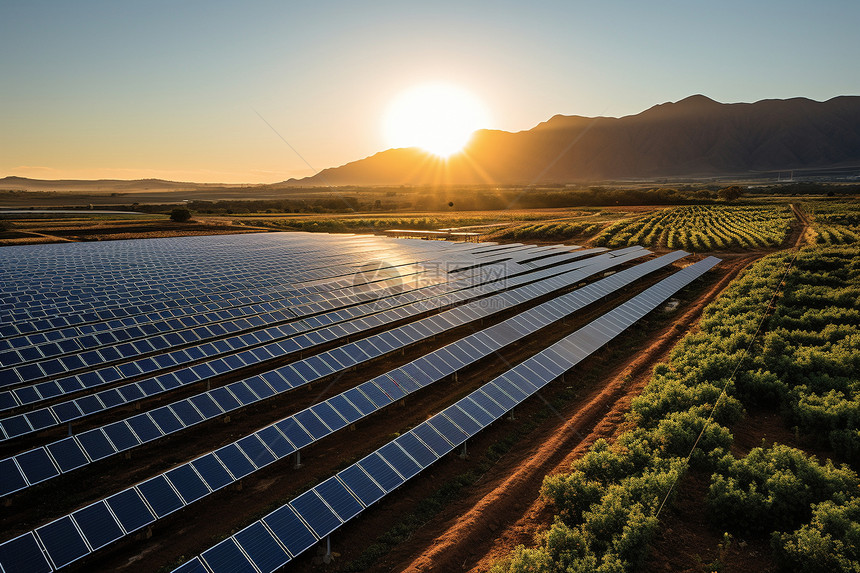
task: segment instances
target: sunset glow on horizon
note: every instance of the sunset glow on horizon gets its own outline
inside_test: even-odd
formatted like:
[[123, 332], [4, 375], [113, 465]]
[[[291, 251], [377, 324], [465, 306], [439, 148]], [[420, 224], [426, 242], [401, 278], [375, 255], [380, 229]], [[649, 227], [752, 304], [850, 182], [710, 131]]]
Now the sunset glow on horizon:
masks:
[[457, 86], [439, 83], [420, 85], [403, 92], [391, 103], [385, 118], [385, 136], [389, 147], [417, 147], [444, 158], [462, 150], [476, 130], [489, 127], [489, 114], [485, 105], [469, 92]]

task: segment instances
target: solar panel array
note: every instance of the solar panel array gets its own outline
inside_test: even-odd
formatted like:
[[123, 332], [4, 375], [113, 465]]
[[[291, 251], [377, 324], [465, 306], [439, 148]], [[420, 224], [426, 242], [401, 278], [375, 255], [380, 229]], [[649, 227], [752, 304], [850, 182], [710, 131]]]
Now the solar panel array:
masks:
[[[621, 257], [595, 257], [590, 264], [533, 282], [408, 324], [391, 330], [346, 344], [320, 354], [301, 359], [276, 369], [238, 381], [144, 413], [78, 434], [0, 461], [4, 476], [0, 482], [0, 495], [6, 495], [79, 468], [88, 464], [177, 432], [235, 410], [273, 397], [453, 329], [478, 321], [573, 284], [616, 265], [642, 256], [642, 252], [637, 251]], [[456, 365], [461, 358], [449, 357], [448, 361]], [[373, 400], [378, 404], [382, 398], [374, 395]], [[438, 369], [426, 365], [432, 373]]]
[[[148, 524], [239, 480], [262, 468], [371, 414], [406, 396], [446, 377], [566, 317], [648, 273], [664, 267], [687, 255], [681, 250], [634, 267], [532, 308], [497, 324], [463, 338], [331, 398], [274, 423], [218, 449], [97, 502], [111, 508], [121, 500], [133, 499], [141, 512], [133, 522]], [[114, 510], [89, 519], [88, 523], [100, 529], [109, 528], [117, 532], [117, 539], [123, 536], [120, 530], [113, 528]], [[171, 503], [158, 511], [162, 495], [172, 487], [179, 496], [171, 496]], [[155, 513], [146, 513], [147, 504]], [[99, 518], [108, 522], [99, 525]], [[73, 514], [62, 519], [75, 518]]]
[[[25, 435], [172, 390], [180, 386], [207, 381], [224, 373], [260, 364], [288, 354], [308, 350], [325, 343], [351, 336], [455, 303], [460, 303], [514, 286], [557, 275], [593, 263], [587, 261], [567, 264], [487, 282], [472, 286], [473, 276], [420, 289], [420, 296], [414, 292], [402, 294], [305, 318], [299, 321], [262, 329], [243, 335], [230, 336], [211, 343], [166, 352], [162, 354], [45, 383], [59, 387], [58, 395], [75, 392], [83, 388], [91, 389], [144, 375], [149, 376], [137, 382], [0, 419], [0, 441]], [[15, 390], [18, 394], [35, 392], [44, 395], [43, 384], [35, 387], [26, 386]], [[192, 362], [191, 366], [175, 369], [183, 364]], [[222, 328], [222, 335], [232, 331]]]
[[[564, 294], [558, 292], [648, 254], [638, 246], [610, 252], [564, 246], [469, 244], [354, 236], [289, 233], [49, 245], [0, 249], [0, 412], [0, 442], [12, 448], [24, 437], [44, 444], [0, 460], [0, 497], [13, 495], [67, 473], [316, 381], [328, 378], [466, 326], [472, 332], [389, 371], [187, 461], [0, 544], [1, 571], [50, 571], [61, 569], [412, 394], [451, 376], [686, 255], [681, 251], [639, 264]], [[527, 389], [541, 387], [623, 330], [660, 301], [717, 262], [709, 259], [669, 277], [583, 328], [518, 365], [460, 401], [179, 568], [183, 571], [273, 571], [403, 483], [530, 395]], [[213, 387], [191, 396], [59, 439], [49, 428], [71, 421], [84, 425], [92, 415], [206, 383]], [[563, 359], [559, 345], [567, 340], [579, 350]], [[494, 324], [495, 315], [513, 309], [519, 313]]]
[[198, 571], [217, 573], [239, 571], [273, 572], [284, 565], [476, 434], [608, 342], [683, 287], [718, 263], [719, 259], [710, 257], [676, 273], [508, 371], [406, 433], [393, 440], [320, 484], [306, 491], [278, 509], [207, 550], [178, 568], [173, 572]]

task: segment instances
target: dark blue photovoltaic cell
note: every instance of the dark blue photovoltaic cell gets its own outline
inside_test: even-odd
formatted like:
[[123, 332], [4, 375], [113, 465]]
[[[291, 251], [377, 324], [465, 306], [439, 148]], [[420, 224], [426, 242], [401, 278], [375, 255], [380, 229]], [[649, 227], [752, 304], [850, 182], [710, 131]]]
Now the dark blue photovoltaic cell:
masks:
[[119, 451], [130, 449], [140, 444], [140, 442], [124, 421], [119, 421], [103, 427], [105, 433], [117, 449]]
[[294, 416], [315, 440], [328, 435], [330, 431], [311, 410], [304, 410], [294, 415]]
[[91, 460], [95, 461], [116, 453], [115, 449], [104, 434], [101, 429], [97, 428], [80, 434], [76, 436], [79, 442], [87, 453]]
[[255, 573], [256, 571], [254, 567], [245, 555], [241, 551], [233, 538], [228, 538], [207, 550], [201, 554], [201, 558], [213, 573]]
[[454, 449], [454, 448], [439, 432], [426, 422], [425, 422], [412, 429], [409, 433], [416, 436], [434, 451], [437, 456], [441, 457]]
[[507, 379], [507, 373], [495, 379], [494, 382], [498, 387], [510, 396], [518, 403], [524, 399], [527, 394], [517, 386]]
[[374, 452], [357, 463], [388, 493], [403, 483], [403, 479], [380, 457], [378, 453]]
[[43, 526], [35, 530], [55, 568], [60, 568], [86, 555], [89, 551], [83, 538], [75, 526], [70, 516], [66, 516], [58, 520]]
[[138, 491], [132, 488], [118, 493], [106, 499], [106, 501], [128, 535], [129, 534], [155, 521], [155, 518], [147, 507]]
[[449, 407], [442, 412], [467, 434], [472, 437], [474, 435], [483, 428], [461, 409], [456, 404]]
[[392, 401], [398, 400], [406, 395], [406, 391], [405, 391], [387, 375], [382, 375], [373, 379], [373, 382], [384, 392], [385, 392]]
[[242, 381], [237, 382], [227, 386], [229, 389], [243, 405], [247, 405], [257, 401], [258, 399]]
[[221, 409], [208, 394], [200, 394], [189, 399], [194, 405], [203, 415], [207, 419], [211, 419], [220, 415], [223, 413]]
[[469, 395], [471, 399], [489, 413], [491, 417], [491, 421], [499, 418], [505, 414], [506, 410], [500, 406], [481, 390], [479, 390]]
[[337, 475], [341, 480], [367, 507], [382, 497], [385, 493], [360, 467], [353, 465], [338, 473]]
[[271, 573], [290, 561], [290, 557], [283, 549], [262, 523], [258, 521], [237, 533], [233, 536], [262, 573]]
[[322, 402], [310, 408], [330, 429], [332, 431], [336, 431], [346, 426], [346, 422], [334, 409], [331, 405], [326, 402]]
[[127, 419], [127, 422], [134, 432], [140, 439], [144, 443], [160, 438], [163, 435], [161, 431], [147, 414], [140, 414]]
[[474, 419], [483, 427], [487, 426], [494, 421], [494, 418], [489, 414], [478, 406], [469, 396], [457, 402], [458, 406]]
[[188, 504], [209, 494], [209, 489], [203, 481], [189, 464], [184, 464], [166, 472], [166, 476], [180, 495], [186, 504]]
[[92, 549], [94, 551], [124, 536], [124, 533], [103, 500], [94, 504], [81, 509], [73, 513], [72, 516]]
[[255, 433], [263, 442], [279, 459], [283, 458], [296, 451], [296, 449], [281, 433], [275, 426], [269, 426]]
[[215, 454], [221, 461], [224, 465], [237, 480], [255, 471], [255, 467], [246, 457], [235, 444], [229, 444], [216, 451]]
[[317, 492], [344, 522], [358, 514], [362, 510], [362, 506], [358, 502], [340, 481], [334, 476], [329, 478], [314, 488]]
[[358, 388], [352, 388], [344, 393], [344, 395], [364, 416], [376, 410], [376, 406], [363, 394], [359, 390]]
[[417, 461], [422, 468], [428, 466], [439, 458], [430, 448], [425, 445], [411, 432], [407, 432], [393, 441], [400, 445], [411, 457]]
[[495, 382], [492, 382], [482, 387], [483, 391], [487, 394], [503, 407], [507, 410], [514, 407], [517, 402], [512, 398], [503, 392]]
[[223, 388], [217, 388], [210, 391], [208, 393], [225, 412], [231, 411], [240, 407], [241, 405], [239, 402], [226, 388], [222, 387]]
[[256, 376], [246, 380], [246, 383], [251, 389], [255, 393], [262, 399], [264, 399], [274, 395], [274, 392], [268, 384], [259, 376]]
[[342, 395], [338, 395], [326, 400], [330, 405], [347, 420], [348, 423], [353, 423], [362, 417], [362, 413], [358, 410]]
[[0, 565], [3, 571], [18, 573], [51, 573], [52, 569], [31, 531], [25, 534], [4, 543], [0, 547]]
[[208, 454], [190, 462], [198, 472], [213, 492], [233, 482], [233, 479], [224, 467], [213, 454]]
[[190, 426], [203, 420], [202, 416], [193, 406], [189, 401], [184, 400], [170, 405], [170, 408], [183, 423], [186, 426]]
[[69, 437], [60, 441], [47, 445], [46, 448], [59, 466], [62, 472], [67, 472], [89, 463], [89, 461], [78, 443], [73, 438]]
[[138, 485], [137, 488], [159, 518], [161, 518], [184, 506], [181, 500], [162, 474], [158, 476]]
[[150, 417], [152, 418], [165, 435], [175, 432], [183, 427], [182, 424], [176, 416], [166, 405], [149, 412]]
[[275, 456], [267, 449], [254, 433], [238, 441], [238, 445], [244, 452], [249, 459], [259, 468], [266, 466], [276, 460]]
[[392, 399], [371, 381], [364, 382], [358, 386], [361, 390], [374, 404], [378, 408], [380, 408], [391, 403]]
[[60, 474], [47, 452], [42, 448], [39, 448], [14, 456], [30, 486], [58, 475]]
[[421, 387], [425, 386], [436, 381], [435, 379], [422, 370], [414, 363], [409, 363], [400, 368]]
[[452, 423], [449, 419], [441, 414], [437, 414], [431, 418], [426, 422], [432, 426], [450, 442], [455, 446], [457, 446], [465, 442], [468, 436], [459, 428]]
[[19, 468], [11, 457], [0, 461], [0, 497], [24, 488], [28, 485]]
[[313, 441], [312, 437], [299, 425], [293, 417], [290, 417], [274, 425], [289, 439], [289, 440], [298, 450]]
[[185, 563], [172, 571], [171, 573], [210, 573], [205, 567], [198, 557], [197, 557]]
[[317, 495], [313, 490], [308, 490], [291, 501], [290, 504], [305, 521], [319, 538], [323, 538], [340, 526], [341, 522], [338, 518], [331, 510]]
[[379, 454], [389, 462], [405, 479], [409, 479], [419, 472], [421, 467], [404, 452], [396, 443], [390, 442], [378, 450]]
[[287, 549], [291, 555], [295, 556], [312, 546], [317, 540], [313, 534], [303, 522], [299, 519], [288, 505], [285, 505], [268, 515], [262, 520], [272, 531], [278, 539]]

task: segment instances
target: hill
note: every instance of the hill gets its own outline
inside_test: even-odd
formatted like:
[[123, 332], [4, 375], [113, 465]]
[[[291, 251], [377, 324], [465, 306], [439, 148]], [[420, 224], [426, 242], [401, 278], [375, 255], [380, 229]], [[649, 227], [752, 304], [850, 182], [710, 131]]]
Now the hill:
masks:
[[698, 177], [753, 174], [763, 172], [860, 166], [860, 96], [841, 96], [820, 103], [806, 98], [723, 104], [698, 94], [674, 103], [660, 104], [638, 114], [619, 118], [558, 115], [526, 131], [514, 133], [490, 130], [477, 131], [464, 151], [444, 161], [418, 149], [393, 149], [335, 168], [327, 169], [312, 177], [285, 182], [292, 185], [336, 185], [517, 184], [669, 177]]

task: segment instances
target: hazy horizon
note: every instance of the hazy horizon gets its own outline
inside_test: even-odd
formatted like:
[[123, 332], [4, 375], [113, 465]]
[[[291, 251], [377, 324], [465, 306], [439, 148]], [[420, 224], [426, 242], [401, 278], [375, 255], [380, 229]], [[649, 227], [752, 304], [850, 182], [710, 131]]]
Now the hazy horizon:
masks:
[[799, 2], [724, 3], [719, 5], [608, 3], [477, 3], [466, 6], [451, 2], [409, 5], [385, 1], [362, 6], [337, 1], [301, 7], [265, 1], [242, 6], [204, 2], [127, 4], [87, 1], [71, 4], [48, 2], [4, 2], [0, 8], [0, 73], [4, 79], [0, 94], [0, 177], [11, 175], [41, 179], [141, 179], [233, 183], [273, 183], [360, 159], [390, 147], [383, 132], [384, 116], [398, 94], [422, 83], [443, 82], [468, 90], [486, 106], [486, 129], [523, 131], [557, 114], [620, 117], [699, 93], [724, 103], [805, 97], [819, 101], [860, 93], [860, 77], [849, 72], [860, 53], [860, 39], [853, 28], [860, 17], [860, 4], [835, 0], [814, 6]]

